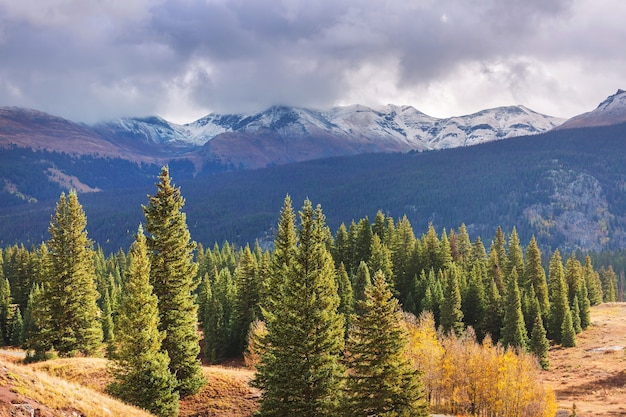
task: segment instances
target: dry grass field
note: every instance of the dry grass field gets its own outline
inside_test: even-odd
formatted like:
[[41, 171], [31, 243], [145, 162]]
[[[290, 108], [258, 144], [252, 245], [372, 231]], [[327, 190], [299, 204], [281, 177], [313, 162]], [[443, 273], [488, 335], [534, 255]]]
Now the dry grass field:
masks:
[[626, 416], [626, 303], [608, 303], [591, 308], [592, 326], [577, 337], [577, 347], [565, 349], [558, 347], [552, 347], [549, 353], [550, 361], [550, 370], [546, 372], [546, 380], [554, 389], [561, 412], [558, 415], [567, 415], [564, 410], [570, 410], [575, 402], [577, 415], [581, 417], [592, 416]]
[[[544, 373], [544, 380], [553, 387], [559, 406], [559, 416], [569, 416], [575, 402], [578, 417], [597, 416], [613, 417], [626, 415], [626, 303], [610, 303], [592, 308], [592, 326], [582, 334], [578, 335], [578, 347], [566, 349], [554, 346], [550, 351], [550, 370]], [[43, 417], [81, 416], [94, 417], [141, 417], [151, 415], [141, 410], [127, 406], [104, 394], [104, 389], [109, 380], [106, 370], [107, 363], [106, 359], [88, 358], [58, 359], [29, 365], [22, 365], [19, 358], [2, 354], [0, 358], [0, 417], [27, 415], [24, 410], [11, 404], [28, 404], [32, 407], [41, 409]], [[247, 385], [254, 372], [246, 368], [238, 366], [204, 366], [204, 371], [209, 383], [200, 393], [180, 402], [180, 417], [250, 417], [258, 407], [259, 392]]]

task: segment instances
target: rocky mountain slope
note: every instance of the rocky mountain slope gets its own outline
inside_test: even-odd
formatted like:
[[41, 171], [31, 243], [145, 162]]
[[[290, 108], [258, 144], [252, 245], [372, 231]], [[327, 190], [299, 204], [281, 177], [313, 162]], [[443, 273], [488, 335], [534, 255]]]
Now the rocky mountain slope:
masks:
[[626, 91], [619, 89], [615, 94], [610, 96], [605, 100], [599, 104], [597, 108], [592, 111], [573, 117], [556, 128], [559, 129], [566, 129], [599, 126], [606, 126], [626, 122]]

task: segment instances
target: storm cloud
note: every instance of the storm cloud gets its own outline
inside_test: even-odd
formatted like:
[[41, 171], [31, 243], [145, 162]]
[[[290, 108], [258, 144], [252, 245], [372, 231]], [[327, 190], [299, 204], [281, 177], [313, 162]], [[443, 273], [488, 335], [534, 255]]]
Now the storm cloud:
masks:
[[317, 107], [346, 104], [409, 104], [430, 115], [445, 117], [502, 105], [522, 104], [543, 113], [566, 117], [589, 110], [620, 87], [626, 70], [626, 25], [626, 3], [615, 0], [474, 0], [374, 0], [177, 0], [31, 0], [27, 2], [0, 0], [0, 105], [31, 107], [79, 121], [91, 122], [121, 116], [158, 114], [172, 121], [189, 122], [209, 112], [245, 112], [259, 110], [275, 104]]

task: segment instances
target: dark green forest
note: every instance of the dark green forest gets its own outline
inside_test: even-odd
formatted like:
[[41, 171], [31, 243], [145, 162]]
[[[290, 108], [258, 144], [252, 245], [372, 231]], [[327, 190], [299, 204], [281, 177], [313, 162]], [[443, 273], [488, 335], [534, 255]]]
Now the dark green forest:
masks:
[[[438, 230], [454, 228], [465, 222], [470, 233], [489, 236], [498, 225], [508, 230], [515, 226], [522, 240], [527, 241], [534, 235], [542, 249], [587, 250], [586, 242], [566, 235], [567, 230], [543, 226], [570, 209], [554, 199], [555, 193], [567, 188], [577, 176], [586, 175], [598, 184], [595, 189], [607, 204], [602, 218], [586, 213], [593, 227], [607, 231], [594, 241], [595, 249], [621, 249], [626, 241], [626, 227], [623, 214], [626, 210], [626, 169], [622, 160], [626, 150], [626, 125], [608, 127], [565, 130], [449, 150], [406, 154], [376, 154], [318, 160], [251, 171], [239, 171], [192, 178], [187, 165], [181, 163], [170, 167], [173, 176], [184, 189], [189, 227], [195, 239], [207, 246], [227, 241], [240, 246], [258, 239], [263, 245], [272, 243], [275, 215], [285, 194], [289, 194], [297, 201], [309, 198], [323, 205], [331, 229], [365, 216], [372, 217], [379, 211], [396, 218], [406, 215], [418, 233], [426, 232], [429, 222]], [[80, 195], [90, 223], [90, 233], [107, 253], [128, 247], [141, 214], [140, 206], [156, 176], [157, 167], [139, 167], [126, 163], [94, 160], [67, 172], [79, 176], [88, 175], [82, 182], [102, 188], [103, 192]], [[4, 245], [22, 242], [28, 245], [41, 241], [45, 234], [54, 202], [60, 191], [44, 181], [30, 155], [21, 159], [29, 162], [14, 170], [25, 175], [18, 190], [31, 190], [38, 202], [15, 204], [15, 197], [1, 208], [0, 236]], [[526, 211], [537, 204], [550, 208], [542, 223], [529, 221]], [[106, 182], [117, 185], [112, 190]]]

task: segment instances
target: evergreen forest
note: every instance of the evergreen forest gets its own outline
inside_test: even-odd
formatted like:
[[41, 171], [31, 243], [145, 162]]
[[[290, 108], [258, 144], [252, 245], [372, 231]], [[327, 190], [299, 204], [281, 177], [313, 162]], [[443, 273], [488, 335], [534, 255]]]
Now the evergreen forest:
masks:
[[[406, 215], [395, 218], [381, 211], [331, 228], [322, 207], [305, 198], [297, 210], [288, 194], [280, 210], [270, 250], [257, 241], [239, 245], [227, 242], [206, 247], [192, 239], [181, 188], [173, 184], [168, 167], [163, 167], [154, 191], [140, 205], [145, 217], [135, 225], [133, 242], [128, 249], [107, 253], [88, 236], [87, 216], [75, 192], [62, 193], [54, 208], [46, 240], [30, 247], [20, 244], [3, 247], [0, 258], [0, 339], [6, 346], [24, 347], [31, 362], [56, 357], [105, 355], [112, 361], [110, 393], [162, 416], [177, 416], [177, 400], [196, 393], [206, 382], [200, 370], [201, 362], [212, 364], [241, 358], [257, 371], [251, 384], [261, 390], [260, 411], [261, 416], [324, 416], [339, 415], [424, 416], [431, 412], [484, 415], [541, 415], [554, 415], [554, 397], [532, 382], [536, 373], [550, 366], [547, 354], [549, 345], [576, 346], [576, 337], [590, 325], [590, 306], [623, 299], [623, 276], [615, 272], [608, 255], [542, 250], [534, 236], [523, 239], [515, 228], [496, 227], [490, 236], [472, 236], [463, 222], [455, 228], [437, 230], [431, 221], [419, 236]], [[457, 376], [462, 368], [475, 383], [465, 385]], [[451, 393], [472, 389], [461, 401]], [[617, 252], [616, 260], [621, 266], [625, 255]], [[512, 399], [522, 391], [526, 402]], [[422, 359], [430, 358], [437, 366], [427, 366]], [[495, 397], [512, 401], [489, 402]]]

